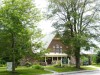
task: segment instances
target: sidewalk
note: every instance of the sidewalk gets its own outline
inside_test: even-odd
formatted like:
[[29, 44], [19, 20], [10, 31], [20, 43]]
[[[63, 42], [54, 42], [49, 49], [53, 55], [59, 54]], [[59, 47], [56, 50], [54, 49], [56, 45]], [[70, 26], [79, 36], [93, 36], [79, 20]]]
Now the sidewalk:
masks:
[[53, 73], [59, 73], [57, 72], [52, 70], [46, 69], [43, 70], [49, 71]]
[[50, 74], [41, 74], [44, 75], [62, 75], [71, 74], [80, 73], [87, 72], [91, 72], [100, 70], [100, 67], [97, 67], [95, 66], [90, 65], [86, 67], [88, 67], [95, 68], [97, 70], [82, 70], [78, 71], [66, 72], [59, 72], [61, 73], [58, 72], [46, 69], [44, 69], [53, 73]]

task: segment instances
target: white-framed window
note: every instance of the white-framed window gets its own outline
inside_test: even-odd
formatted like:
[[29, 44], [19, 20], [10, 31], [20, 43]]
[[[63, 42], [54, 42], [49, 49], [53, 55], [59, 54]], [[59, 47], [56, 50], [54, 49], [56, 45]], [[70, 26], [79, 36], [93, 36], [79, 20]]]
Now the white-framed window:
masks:
[[62, 53], [62, 46], [61, 46], [57, 44], [54, 46], [53, 45], [54, 52], [57, 53]]

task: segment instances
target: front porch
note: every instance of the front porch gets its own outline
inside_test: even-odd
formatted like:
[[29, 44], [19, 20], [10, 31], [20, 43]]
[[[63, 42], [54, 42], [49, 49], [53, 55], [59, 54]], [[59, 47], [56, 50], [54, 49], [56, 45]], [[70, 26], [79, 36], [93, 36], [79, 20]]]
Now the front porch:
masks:
[[50, 64], [54, 65], [52, 64], [58, 64], [58, 63], [62, 65], [63, 64], [68, 64], [69, 65], [70, 64], [70, 60], [67, 55], [68, 54], [62, 53], [46, 53], [44, 57], [44, 61], [46, 64], [47, 65], [52, 65]]

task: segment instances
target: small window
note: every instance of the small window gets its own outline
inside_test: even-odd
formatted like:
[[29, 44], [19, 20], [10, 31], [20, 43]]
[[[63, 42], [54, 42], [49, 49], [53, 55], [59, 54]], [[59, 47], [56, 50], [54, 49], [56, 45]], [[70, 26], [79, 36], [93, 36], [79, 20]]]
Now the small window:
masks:
[[55, 46], [52, 47], [55, 48]]
[[62, 53], [62, 46], [59, 46], [57, 43], [56, 46], [53, 46], [54, 52], [57, 53]]

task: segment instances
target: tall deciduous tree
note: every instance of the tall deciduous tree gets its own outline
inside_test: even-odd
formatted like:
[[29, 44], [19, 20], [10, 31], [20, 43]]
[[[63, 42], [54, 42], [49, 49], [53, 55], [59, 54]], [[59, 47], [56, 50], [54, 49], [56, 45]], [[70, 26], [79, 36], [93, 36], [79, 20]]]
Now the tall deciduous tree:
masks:
[[15, 72], [15, 62], [19, 59], [25, 54], [32, 54], [32, 49], [35, 48], [36, 45], [39, 45], [38, 41], [35, 45], [36, 39], [41, 37], [40, 31], [37, 28], [36, 24], [39, 20], [40, 22], [41, 16], [39, 12], [35, 6], [32, 0], [3, 0], [2, 5], [0, 7], [0, 55], [4, 58], [6, 59], [7, 57], [8, 60], [13, 62], [12, 67], [12, 72]]
[[80, 51], [82, 47], [83, 49], [83, 46], [86, 50], [90, 50], [88, 49], [92, 46], [95, 46], [91, 40], [92, 39], [99, 37], [99, 33], [98, 33], [100, 26], [98, 23], [97, 23], [100, 18], [99, 15], [100, 15], [99, 12], [100, 14], [99, 10], [98, 12], [96, 8], [97, 7], [96, 2], [97, 4], [98, 0], [94, 1], [96, 0], [49, 0], [49, 4], [48, 8], [49, 12], [48, 14], [48, 18], [53, 18], [54, 20], [53, 26], [55, 27], [57, 33], [58, 32], [61, 36], [61, 38], [64, 44], [69, 46], [71, 48], [69, 48], [71, 52], [69, 52], [69, 53], [73, 52], [76, 60], [76, 67], [79, 68], [80, 68]]

